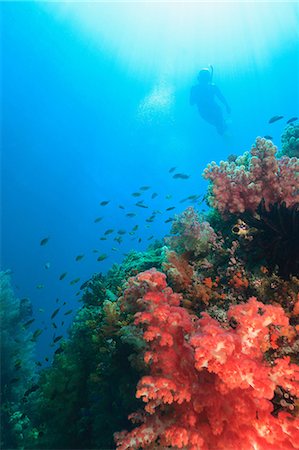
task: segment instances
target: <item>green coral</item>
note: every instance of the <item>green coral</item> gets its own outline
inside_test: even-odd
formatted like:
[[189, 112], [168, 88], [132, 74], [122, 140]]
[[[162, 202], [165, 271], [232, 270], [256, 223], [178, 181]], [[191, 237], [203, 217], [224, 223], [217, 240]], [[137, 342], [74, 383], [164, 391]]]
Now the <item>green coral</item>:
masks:
[[44, 449], [59, 449], [114, 448], [113, 432], [128, 426], [127, 415], [139, 405], [135, 395], [136, 385], [143, 367], [136, 353], [145, 345], [133, 322], [133, 316], [128, 316], [121, 311], [119, 303], [111, 289], [106, 297], [108, 281], [106, 276], [94, 276], [89, 282], [83, 295], [84, 305], [78, 312], [69, 332], [69, 339], [62, 342], [51, 366], [41, 371], [38, 391], [31, 394], [28, 399], [28, 407], [33, 428], [39, 431], [37, 441], [29, 448]]
[[283, 155], [291, 157], [299, 157], [299, 125], [297, 124], [290, 124], [290, 125], [286, 127], [281, 137], [282, 149], [278, 156], [283, 156]]
[[0, 310], [1, 332], [1, 442], [3, 448], [22, 448], [24, 439], [28, 438], [29, 422], [24, 412], [24, 406], [22, 401], [24, 394], [28, 388], [34, 381], [34, 369], [35, 367], [33, 357], [34, 344], [32, 341], [32, 333], [28, 331], [24, 325], [32, 313], [30, 300], [26, 299], [19, 299], [15, 296], [11, 286], [10, 276], [9, 272], [0, 272]]

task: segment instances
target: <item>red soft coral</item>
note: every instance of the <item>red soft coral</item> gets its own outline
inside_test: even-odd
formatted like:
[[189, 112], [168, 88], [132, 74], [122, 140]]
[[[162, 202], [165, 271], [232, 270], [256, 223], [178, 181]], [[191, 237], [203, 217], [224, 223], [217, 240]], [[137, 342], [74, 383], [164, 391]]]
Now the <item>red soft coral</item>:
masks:
[[272, 400], [276, 387], [280, 386], [294, 396], [299, 396], [298, 367], [287, 358], [279, 358], [267, 362], [264, 352], [271, 351], [277, 344], [277, 339], [290, 336], [288, 319], [281, 307], [266, 305], [252, 298], [246, 303], [230, 307], [228, 315], [235, 326], [222, 325], [207, 314], [203, 314], [201, 319], [191, 315], [179, 305], [181, 297], [166, 286], [165, 276], [153, 269], [137, 276], [134, 281], [136, 285], [141, 282], [145, 291], [143, 298], [137, 300], [144, 310], [136, 314], [136, 324], [144, 327], [144, 337], [149, 346], [144, 359], [150, 366], [150, 374], [141, 378], [137, 388], [137, 394], [146, 404], [146, 413], [139, 419], [144, 423], [129, 433], [117, 433], [116, 438], [119, 450], [145, 448], [154, 443], [163, 448], [168, 447], [183, 448], [187, 450], [239, 450], [258, 449], [283, 450], [299, 448], [299, 420], [288, 413], [281, 412], [274, 418]]

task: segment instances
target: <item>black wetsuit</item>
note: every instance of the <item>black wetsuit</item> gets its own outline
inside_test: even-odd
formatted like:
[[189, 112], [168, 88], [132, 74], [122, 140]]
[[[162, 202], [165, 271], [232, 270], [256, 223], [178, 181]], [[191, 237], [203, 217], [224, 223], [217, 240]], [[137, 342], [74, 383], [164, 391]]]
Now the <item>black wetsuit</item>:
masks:
[[223, 134], [227, 127], [223, 117], [222, 108], [215, 102], [215, 96], [219, 96], [221, 94], [218, 88], [215, 84], [208, 83], [208, 84], [199, 83], [191, 88], [191, 93], [190, 100], [191, 104], [196, 104], [199, 112], [202, 118], [209, 123], [215, 126], [219, 134]]

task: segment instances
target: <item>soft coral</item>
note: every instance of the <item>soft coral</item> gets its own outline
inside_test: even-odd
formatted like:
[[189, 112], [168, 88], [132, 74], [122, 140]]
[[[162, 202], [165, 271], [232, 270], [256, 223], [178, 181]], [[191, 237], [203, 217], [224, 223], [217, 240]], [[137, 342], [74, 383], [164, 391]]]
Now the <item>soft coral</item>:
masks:
[[[138, 300], [143, 310], [136, 314], [135, 324], [144, 326], [144, 339], [150, 344], [144, 360], [150, 364], [150, 374], [141, 379], [137, 388], [137, 394], [146, 404], [146, 413], [140, 416], [143, 424], [129, 433], [119, 433], [115, 436], [120, 450], [144, 448], [154, 443], [163, 448], [167, 446], [192, 450], [246, 450], [250, 448], [279, 450], [299, 448], [299, 420], [284, 411], [274, 418], [271, 400], [278, 384], [295, 396], [299, 395], [298, 366], [291, 364], [289, 358], [265, 359], [265, 353], [275, 347], [278, 337], [289, 338], [289, 322], [282, 308], [263, 304], [252, 297], [247, 303], [230, 307], [227, 318], [234, 318], [234, 328], [230, 327], [228, 323], [222, 324], [205, 313], [201, 319], [191, 315], [183, 308], [179, 306], [180, 296], [167, 287], [165, 276], [152, 269], [136, 277], [135, 284], [148, 283], [143, 298]], [[275, 329], [275, 340], [271, 338]]]

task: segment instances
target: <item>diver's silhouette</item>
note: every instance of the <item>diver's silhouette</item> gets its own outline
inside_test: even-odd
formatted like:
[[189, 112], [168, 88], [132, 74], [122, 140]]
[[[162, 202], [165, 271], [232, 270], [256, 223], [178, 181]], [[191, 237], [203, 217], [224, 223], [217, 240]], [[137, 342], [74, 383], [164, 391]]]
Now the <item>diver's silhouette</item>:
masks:
[[202, 118], [209, 123], [215, 126], [219, 134], [223, 135], [227, 128], [223, 115], [222, 110], [218, 103], [215, 101], [215, 97], [217, 98], [225, 105], [227, 113], [230, 113], [230, 108], [226, 100], [217, 86], [212, 82], [213, 72], [213, 67], [210, 65], [210, 69], [206, 68], [200, 70], [197, 78], [198, 82], [196, 85], [191, 88], [190, 97], [190, 105], [196, 105]]

